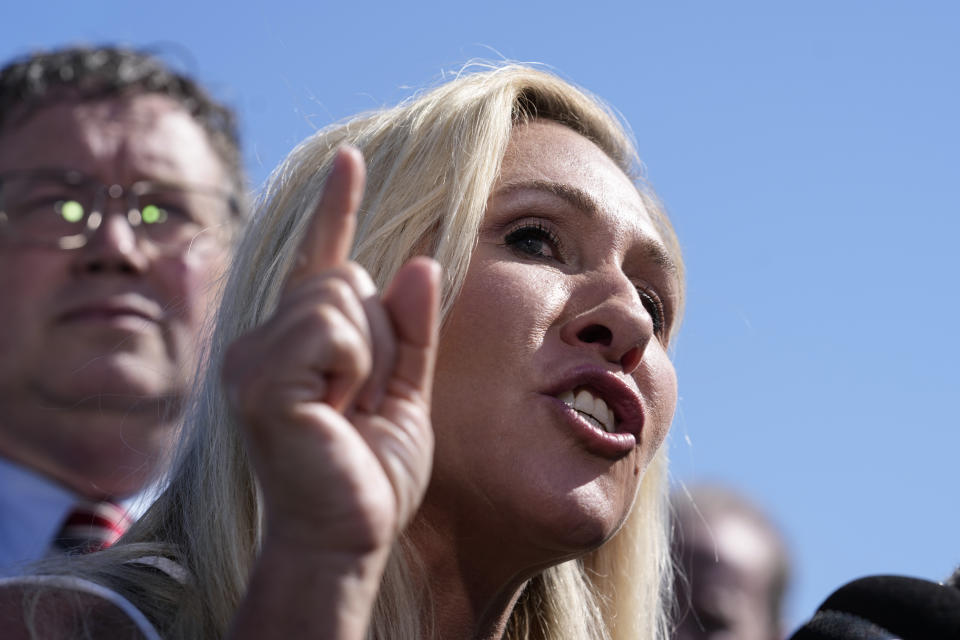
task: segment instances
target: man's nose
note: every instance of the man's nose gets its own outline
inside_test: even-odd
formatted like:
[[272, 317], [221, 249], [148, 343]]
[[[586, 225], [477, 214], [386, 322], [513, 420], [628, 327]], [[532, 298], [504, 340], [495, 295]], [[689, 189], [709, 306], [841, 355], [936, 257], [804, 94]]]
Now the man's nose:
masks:
[[88, 238], [86, 245], [77, 252], [77, 268], [81, 271], [87, 273], [105, 272], [127, 274], [138, 274], [146, 270], [149, 260], [137, 235], [127, 218], [127, 208], [122, 199], [108, 199], [102, 211], [97, 213], [102, 217], [99, 225]]

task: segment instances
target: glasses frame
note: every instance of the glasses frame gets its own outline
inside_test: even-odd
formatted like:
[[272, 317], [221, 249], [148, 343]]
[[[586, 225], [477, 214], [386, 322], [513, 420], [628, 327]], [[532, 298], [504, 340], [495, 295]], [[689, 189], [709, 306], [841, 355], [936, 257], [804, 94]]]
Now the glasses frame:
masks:
[[[86, 224], [77, 233], [48, 242], [33, 240], [22, 243], [33, 246], [46, 246], [67, 250], [79, 249], [86, 245], [102, 223], [109, 200], [123, 200], [126, 208], [124, 217], [139, 239], [160, 248], [165, 246], [135, 232], [142, 222], [139, 198], [153, 188], [158, 187], [190, 194], [199, 194], [216, 197], [226, 203], [230, 217], [238, 217], [240, 209], [237, 197], [228, 190], [196, 185], [181, 185], [162, 181], [140, 180], [127, 185], [107, 184], [80, 171], [69, 169], [41, 168], [37, 169], [19, 169], [0, 172], [0, 235], [17, 240], [16, 230], [10, 226], [4, 207], [3, 184], [12, 177], [28, 177], [59, 179], [66, 185], [73, 187], [91, 187], [94, 197], [91, 209], [84, 217]], [[209, 225], [202, 229], [209, 229], [220, 225]]]

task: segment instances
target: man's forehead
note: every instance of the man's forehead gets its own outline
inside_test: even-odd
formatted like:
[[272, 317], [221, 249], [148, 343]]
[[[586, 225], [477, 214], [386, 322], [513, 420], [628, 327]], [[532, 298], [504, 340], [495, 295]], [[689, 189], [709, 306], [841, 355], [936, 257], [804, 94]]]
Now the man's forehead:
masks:
[[88, 141], [98, 141], [102, 144], [116, 144], [126, 136], [135, 135], [140, 139], [165, 147], [181, 142], [183, 137], [207, 142], [206, 135], [186, 110], [168, 97], [152, 94], [141, 95], [77, 102], [69, 102], [50, 106], [53, 111], [48, 119], [57, 119], [66, 127], [85, 135]]
[[[225, 181], [223, 167], [205, 132], [192, 116], [175, 101], [161, 94], [135, 94], [94, 100], [63, 99], [42, 108], [5, 128], [0, 134], [0, 170], [35, 168], [65, 168], [76, 169], [107, 181], [121, 182], [147, 178], [180, 181], [187, 179], [218, 187]], [[132, 171], [132, 176], [95, 175]], [[117, 162], [117, 168], [106, 168], [104, 163]], [[159, 175], [136, 175], [138, 166], [148, 174]]]
[[106, 98], [89, 100], [72, 100], [61, 102], [64, 106], [74, 112], [79, 119], [98, 121], [105, 125], [118, 122], [130, 123], [146, 126], [153, 125], [168, 114], [179, 113], [189, 117], [187, 112], [179, 103], [168, 97], [160, 94], [137, 93]]
[[86, 96], [75, 89], [68, 87], [53, 88], [42, 97], [29, 99], [17, 105], [12, 106], [4, 116], [4, 126], [0, 131], [0, 135], [27, 127], [35, 118], [51, 111], [72, 119], [77, 116], [89, 117], [98, 115], [102, 118], [115, 118], [129, 117], [130, 104], [144, 105], [144, 114], [151, 107], [158, 112], [166, 105], [181, 106], [167, 96], [135, 90], [131, 90], [124, 93], [99, 96]]

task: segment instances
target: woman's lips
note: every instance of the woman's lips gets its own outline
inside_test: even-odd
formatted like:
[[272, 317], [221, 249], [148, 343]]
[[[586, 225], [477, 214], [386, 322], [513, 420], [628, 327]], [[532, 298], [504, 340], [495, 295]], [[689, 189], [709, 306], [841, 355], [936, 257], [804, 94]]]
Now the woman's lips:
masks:
[[546, 391], [555, 410], [559, 412], [581, 441], [593, 452], [609, 457], [620, 457], [632, 451], [640, 441], [644, 422], [644, 412], [641, 397], [627, 383], [611, 372], [594, 366], [585, 366], [572, 369]]
[[561, 423], [582, 447], [592, 454], [612, 460], [616, 460], [628, 455], [636, 449], [638, 441], [632, 433], [615, 432], [611, 433], [606, 431], [555, 396], [545, 396]]

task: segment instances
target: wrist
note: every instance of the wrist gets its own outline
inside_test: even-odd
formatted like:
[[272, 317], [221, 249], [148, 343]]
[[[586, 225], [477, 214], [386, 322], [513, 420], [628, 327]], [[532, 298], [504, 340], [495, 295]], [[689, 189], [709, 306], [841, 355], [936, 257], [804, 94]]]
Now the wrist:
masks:
[[387, 548], [361, 553], [351, 551], [318, 549], [315, 545], [305, 545], [269, 536], [265, 538], [251, 576], [246, 595], [235, 617], [231, 640], [300, 637], [343, 640], [361, 640], [365, 637], [389, 552]]
[[269, 546], [274, 550], [349, 563], [382, 553], [388, 553], [396, 539], [395, 528], [391, 522], [375, 523], [358, 518], [340, 517], [325, 518], [322, 525], [315, 522], [304, 522], [294, 518], [272, 517], [268, 513], [262, 548]]

